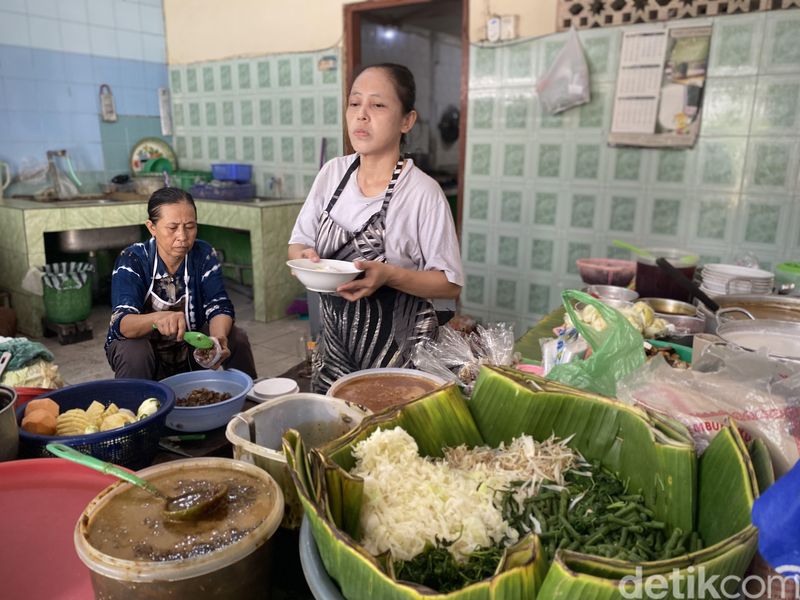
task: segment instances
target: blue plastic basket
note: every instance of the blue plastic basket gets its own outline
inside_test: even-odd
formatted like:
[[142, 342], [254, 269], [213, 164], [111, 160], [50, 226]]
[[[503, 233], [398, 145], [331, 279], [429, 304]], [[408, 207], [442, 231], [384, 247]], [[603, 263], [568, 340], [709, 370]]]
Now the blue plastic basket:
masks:
[[[20, 458], [53, 457], [45, 448], [48, 443], [56, 442], [64, 444], [102, 460], [136, 470], [149, 466], [158, 451], [158, 442], [163, 432], [166, 417], [175, 405], [175, 395], [171, 388], [158, 382], [135, 379], [116, 379], [83, 383], [48, 392], [38, 397], [49, 397], [58, 404], [62, 413], [73, 408], [86, 409], [95, 400], [108, 407], [112, 402], [120, 408], [127, 408], [135, 413], [143, 400], [153, 397], [160, 401], [160, 407], [153, 415], [124, 427], [98, 433], [76, 436], [48, 436], [33, 434], [20, 429]], [[25, 406], [20, 406], [16, 412], [19, 425], [24, 415]]]
[[243, 183], [225, 182], [224, 184], [204, 183], [195, 184], [191, 186], [190, 192], [194, 198], [201, 199], [226, 200], [247, 200], [255, 198], [255, 184]]
[[212, 164], [212, 178], [221, 181], [233, 181], [241, 183], [246, 183], [250, 181], [252, 176], [252, 165], [247, 164], [229, 163]]

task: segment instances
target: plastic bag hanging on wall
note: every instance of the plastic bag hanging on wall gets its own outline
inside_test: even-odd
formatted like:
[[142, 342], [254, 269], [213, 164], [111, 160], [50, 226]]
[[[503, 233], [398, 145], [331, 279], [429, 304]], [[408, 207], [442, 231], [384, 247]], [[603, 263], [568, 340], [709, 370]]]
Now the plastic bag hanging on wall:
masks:
[[116, 122], [118, 117], [116, 112], [114, 98], [110, 86], [107, 84], [101, 84], [99, 93], [100, 99], [101, 116], [103, 121], [108, 122]]
[[566, 43], [541, 79], [535, 84], [541, 104], [546, 113], [553, 115], [590, 101], [590, 84], [588, 67], [576, 29], [572, 27], [568, 35]]

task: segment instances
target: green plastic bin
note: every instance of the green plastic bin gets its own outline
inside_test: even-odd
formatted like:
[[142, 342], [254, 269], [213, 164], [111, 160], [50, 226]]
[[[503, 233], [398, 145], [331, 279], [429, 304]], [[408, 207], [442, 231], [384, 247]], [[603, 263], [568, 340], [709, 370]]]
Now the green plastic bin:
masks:
[[92, 267], [89, 263], [67, 262], [45, 265], [43, 277], [43, 296], [46, 318], [53, 323], [72, 323], [84, 320], [90, 315], [92, 303], [92, 293], [90, 281]]
[[183, 171], [177, 171], [170, 175], [171, 186], [180, 188], [186, 191], [189, 191], [190, 187], [196, 183], [201, 182], [206, 182], [210, 181], [212, 176], [211, 172], [205, 171], [200, 171], [187, 170]]

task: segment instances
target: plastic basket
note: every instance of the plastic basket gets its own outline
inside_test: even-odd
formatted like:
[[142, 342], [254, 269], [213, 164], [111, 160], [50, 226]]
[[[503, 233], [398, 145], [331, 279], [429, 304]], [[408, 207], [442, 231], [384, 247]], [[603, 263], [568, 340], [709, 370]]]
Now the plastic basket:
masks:
[[[113, 402], [120, 408], [127, 408], [135, 413], [142, 401], [152, 397], [160, 401], [161, 405], [153, 415], [124, 427], [108, 431], [78, 436], [52, 436], [36, 435], [20, 429], [20, 458], [38, 458], [51, 456], [45, 447], [48, 443], [59, 442], [102, 460], [136, 470], [143, 468], [151, 464], [155, 457], [167, 414], [174, 408], [175, 394], [169, 387], [157, 382], [135, 379], [115, 379], [84, 383], [50, 391], [42, 395], [52, 399], [60, 406], [60, 412], [75, 408], [85, 409], [95, 400], [107, 406]], [[25, 407], [21, 405], [16, 411], [18, 423], [22, 423]]]
[[250, 181], [252, 176], [252, 165], [247, 164], [227, 163], [211, 165], [213, 179], [224, 181], [233, 181], [241, 183], [245, 183]]
[[72, 323], [84, 320], [88, 317], [91, 311], [91, 285], [85, 285], [71, 289], [56, 289], [45, 285], [43, 289], [44, 293], [44, 305], [47, 319], [55, 323]]
[[170, 181], [172, 186], [180, 188], [188, 192], [193, 184], [201, 182], [207, 182], [211, 180], [212, 176], [211, 172], [205, 171], [177, 171], [170, 176]]
[[227, 182], [223, 185], [216, 185], [212, 183], [206, 184], [196, 184], [190, 187], [190, 192], [195, 198], [202, 199], [227, 200], [247, 200], [255, 197], [255, 185], [247, 183], [235, 183]]

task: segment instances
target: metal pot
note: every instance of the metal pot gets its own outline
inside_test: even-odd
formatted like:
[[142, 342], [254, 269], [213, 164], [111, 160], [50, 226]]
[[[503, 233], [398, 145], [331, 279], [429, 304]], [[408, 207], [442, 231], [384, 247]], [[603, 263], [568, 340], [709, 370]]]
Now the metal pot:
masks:
[[737, 320], [727, 321], [719, 325], [716, 334], [727, 343], [747, 350], [754, 351], [765, 347], [770, 357], [780, 360], [800, 362], [800, 322], [791, 322], [768, 319], [758, 319], [756, 320]]
[[725, 295], [713, 297], [721, 309], [734, 308], [744, 309], [749, 315], [739, 311], [727, 311], [719, 317], [706, 308], [701, 302], [698, 306], [698, 314], [704, 316], [706, 321], [705, 332], [710, 333], [716, 333], [720, 323], [732, 320], [749, 320], [753, 318], [759, 320], [767, 319], [788, 322], [800, 322], [800, 298], [783, 296], [765, 295]]
[[17, 421], [15, 411], [16, 393], [14, 389], [8, 386], [0, 385], [0, 461], [12, 460], [17, 459], [19, 438]]

